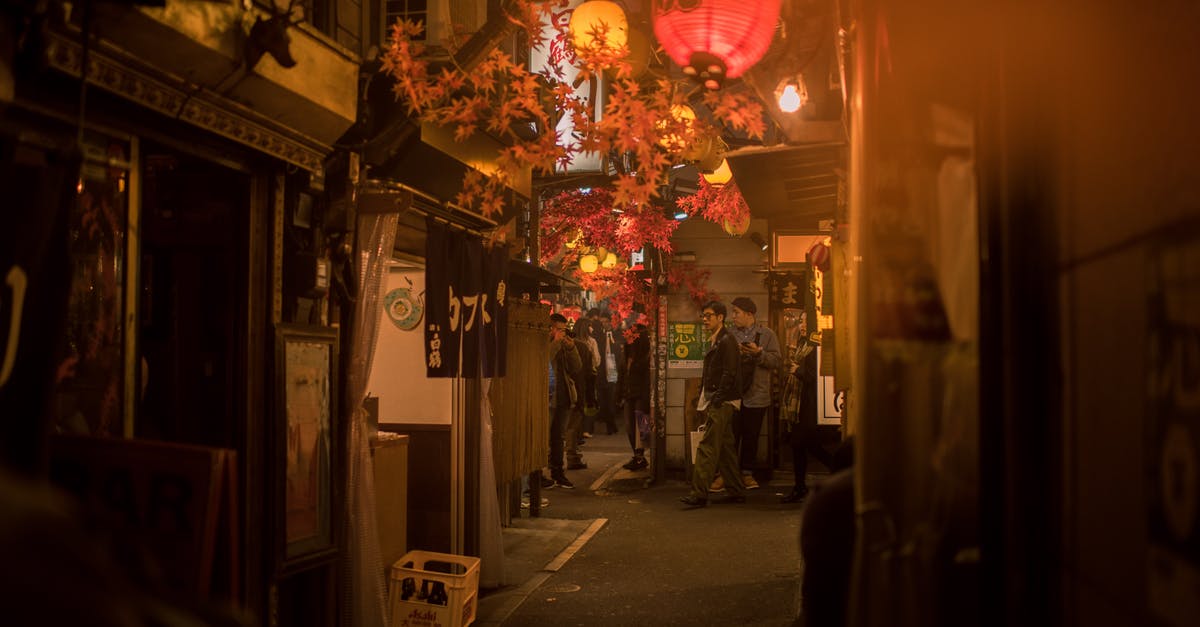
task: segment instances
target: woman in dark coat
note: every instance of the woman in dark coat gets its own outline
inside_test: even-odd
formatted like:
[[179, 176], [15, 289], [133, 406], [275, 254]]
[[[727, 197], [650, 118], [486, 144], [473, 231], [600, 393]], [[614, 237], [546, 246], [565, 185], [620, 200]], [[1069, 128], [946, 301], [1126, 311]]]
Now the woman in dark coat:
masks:
[[645, 325], [637, 323], [634, 327], [635, 337], [625, 348], [625, 363], [621, 373], [620, 386], [623, 403], [623, 408], [629, 441], [633, 452], [633, 458], [623, 466], [631, 471], [647, 467], [648, 463], [645, 457], [645, 449], [650, 440], [650, 424], [649, 407], [651, 382], [650, 371], [650, 347]]
[[785, 379], [780, 406], [781, 427], [790, 444], [793, 456], [794, 486], [791, 492], [780, 499], [785, 503], [793, 503], [803, 500], [808, 492], [806, 481], [808, 455], [811, 454], [828, 467], [832, 464], [831, 456], [822, 447], [817, 436], [817, 348], [819, 340], [806, 332], [805, 316], [801, 315], [795, 343], [788, 346], [788, 375]]

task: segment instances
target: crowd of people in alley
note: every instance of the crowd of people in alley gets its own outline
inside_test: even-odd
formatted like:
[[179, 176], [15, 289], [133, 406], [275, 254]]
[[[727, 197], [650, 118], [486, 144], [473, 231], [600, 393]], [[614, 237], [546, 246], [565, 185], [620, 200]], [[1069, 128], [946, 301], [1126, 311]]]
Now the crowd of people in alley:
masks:
[[[768, 326], [759, 321], [757, 304], [749, 297], [737, 297], [727, 304], [712, 300], [701, 309], [702, 328], [708, 339], [695, 409], [701, 437], [696, 445], [688, 493], [680, 497], [684, 510], [702, 509], [713, 503], [746, 503], [748, 491], [760, 488], [754, 475], [762, 427], [768, 417], [777, 418], [780, 436], [792, 453], [793, 487], [778, 498], [782, 504], [805, 503], [800, 539], [803, 573], [821, 573], [801, 578], [802, 625], [842, 625], [854, 538], [852, 454], [849, 439], [832, 454], [823, 444], [817, 430], [817, 333], [810, 333], [804, 311], [790, 312], [783, 319], [784, 341]], [[611, 314], [594, 308], [574, 323], [560, 313], [551, 314], [549, 377], [550, 436], [549, 475], [540, 476], [541, 489], [575, 487], [567, 472], [586, 469], [581, 446], [599, 430], [610, 436], [624, 427], [632, 456], [622, 467], [633, 472], [649, 468], [653, 426], [650, 412], [651, 376], [651, 341], [645, 325], [634, 321], [625, 329], [613, 327]], [[811, 455], [832, 473], [810, 490], [806, 480]]]
[[[729, 308], [718, 300], [703, 305], [701, 316], [709, 347], [704, 355], [700, 394], [696, 407], [702, 435], [695, 451], [690, 493], [680, 499], [687, 510], [707, 506], [711, 495], [723, 495], [721, 502], [745, 502], [746, 492], [760, 487], [754, 475], [761, 431], [770, 408], [775, 405], [781, 433], [792, 449], [793, 488], [779, 500], [784, 503], [802, 502], [808, 494], [806, 479], [809, 455], [831, 469], [834, 461], [816, 434], [816, 391], [818, 334], [809, 332], [804, 312], [787, 321], [787, 345], [783, 346], [773, 329], [757, 320], [757, 304], [749, 297], [737, 297]], [[618, 417], [625, 428], [632, 456], [623, 468], [636, 471], [649, 467], [646, 452], [651, 442], [652, 420], [650, 414], [651, 367], [650, 342], [645, 324], [634, 322], [627, 331], [613, 327], [610, 312], [595, 308], [573, 323], [561, 313], [551, 314], [548, 404], [550, 409], [548, 476], [541, 476], [541, 488], [574, 488], [566, 471], [587, 469], [580, 447], [600, 427], [610, 436], [618, 432]]]

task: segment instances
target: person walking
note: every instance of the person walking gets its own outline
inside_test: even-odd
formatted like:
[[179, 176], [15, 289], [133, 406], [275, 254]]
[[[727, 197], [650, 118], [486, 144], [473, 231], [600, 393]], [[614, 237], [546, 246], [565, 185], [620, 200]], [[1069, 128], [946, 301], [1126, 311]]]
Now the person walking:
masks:
[[702, 320], [705, 330], [711, 334], [710, 347], [704, 356], [701, 392], [696, 409], [704, 416], [705, 431], [697, 448], [690, 493], [679, 499], [689, 510], [707, 506], [709, 489], [715, 473], [718, 469], [726, 478], [725, 487], [729, 495], [724, 502], [745, 503], [745, 487], [742, 481], [733, 440], [732, 416], [740, 402], [737, 371], [740, 351], [732, 333], [725, 329], [726, 309], [722, 303], [713, 300], [702, 307]]
[[626, 427], [633, 456], [623, 467], [629, 470], [639, 470], [647, 467], [648, 463], [645, 457], [645, 449], [649, 445], [650, 429], [649, 403], [650, 399], [650, 347], [645, 325], [637, 323], [634, 327], [636, 334], [635, 340], [626, 348], [627, 360], [620, 379], [620, 386]]
[[549, 444], [550, 449], [548, 464], [551, 474], [548, 487], [574, 488], [574, 484], [566, 478], [564, 470], [564, 435], [571, 436], [572, 449], [577, 451], [575, 441], [576, 433], [564, 433], [574, 408], [580, 397], [580, 393], [576, 380], [583, 371], [581, 353], [575, 341], [567, 335], [567, 319], [558, 312], [550, 316], [551, 326], [550, 336], [551, 342], [549, 372], [549, 398], [551, 419], [550, 423]]
[[[753, 475], [763, 421], [771, 401], [772, 372], [782, 366], [783, 360], [778, 339], [771, 329], [758, 323], [755, 317], [757, 311], [756, 304], [749, 297], [738, 297], [733, 300], [731, 309], [733, 325], [729, 330], [738, 342], [743, 376], [750, 375], [743, 383], [741, 391], [741, 405], [734, 415], [735, 448], [739, 453], [739, 460], [743, 482], [747, 489], [757, 489], [759, 485]], [[719, 477], [710, 489], [715, 492], [723, 489], [723, 479]]]

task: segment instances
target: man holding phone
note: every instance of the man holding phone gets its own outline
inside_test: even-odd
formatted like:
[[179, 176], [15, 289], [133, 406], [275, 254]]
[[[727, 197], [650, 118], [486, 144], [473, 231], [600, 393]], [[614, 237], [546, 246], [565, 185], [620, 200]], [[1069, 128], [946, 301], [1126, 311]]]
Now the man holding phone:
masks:
[[766, 412], [771, 403], [772, 372], [783, 364], [783, 360], [779, 342], [773, 331], [756, 320], [757, 306], [749, 297], [737, 297], [732, 302], [732, 317], [734, 324], [731, 332], [738, 341], [743, 374], [752, 373], [748, 380], [743, 382], [740, 408], [735, 412], [734, 421], [735, 445], [738, 451], [743, 481], [748, 490], [760, 487], [752, 474], [756, 461], [760, 435]]

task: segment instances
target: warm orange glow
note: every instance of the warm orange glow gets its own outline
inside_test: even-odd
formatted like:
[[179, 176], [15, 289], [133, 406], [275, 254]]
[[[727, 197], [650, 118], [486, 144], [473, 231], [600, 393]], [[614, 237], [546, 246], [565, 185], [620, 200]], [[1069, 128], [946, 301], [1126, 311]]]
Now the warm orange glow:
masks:
[[782, 93], [779, 97], [778, 103], [781, 111], [788, 113], [792, 113], [798, 111], [802, 104], [802, 99], [796, 85], [789, 83], [784, 89]]
[[612, 54], [626, 46], [628, 41], [628, 23], [624, 12], [619, 5], [608, 0], [590, 0], [576, 7], [569, 22], [569, 28], [577, 54], [584, 57], [598, 53]]
[[[683, 135], [672, 132], [665, 133], [659, 141], [660, 145], [672, 151], [681, 151], [690, 143], [693, 130], [693, 124], [696, 119], [696, 114], [690, 106], [685, 104], [675, 104], [670, 109], [670, 115], [673, 121], [672, 126], [682, 125], [685, 129]], [[668, 123], [659, 122], [660, 128], [667, 130]]]
[[581, 257], [579, 261], [579, 266], [582, 271], [589, 274], [595, 272], [599, 266], [599, 262], [596, 256], [592, 254], [588, 254]]
[[609, 252], [605, 257], [601, 265], [604, 268], [614, 268], [617, 264], [618, 260], [615, 253]]
[[740, 236], [746, 233], [750, 224], [750, 216], [746, 215], [743, 219], [736, 223], [732, 222], [728, 219], [723, 220], [723, 228], [726, 233], [732, 236]]
[[722, 159], [720, 165], [713, 171], [709, 173], [702, 172], [701, 175], [708, 184], [714, 187], [722, 187], [732, 180], [732, 173], [728, 163], [727, 159]]

